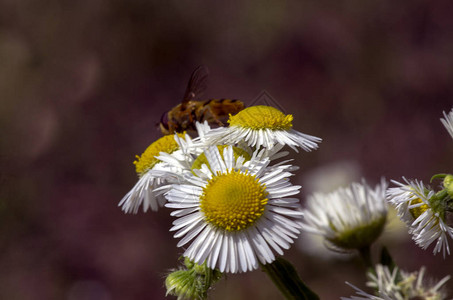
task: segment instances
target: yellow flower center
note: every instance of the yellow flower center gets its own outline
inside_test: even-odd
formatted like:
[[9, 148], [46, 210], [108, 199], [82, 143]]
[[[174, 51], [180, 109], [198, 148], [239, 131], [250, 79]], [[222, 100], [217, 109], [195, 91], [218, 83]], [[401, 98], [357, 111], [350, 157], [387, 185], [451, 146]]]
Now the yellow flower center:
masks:
[[[192, 170], [197, 169], [201, 169], [202, 164], [206, 164], [210, 169], [210, 166], [206, 157], [205, 153], [203, 152], [196, 158], [192, 164], [191, 168]], [[247, 161], [251, 159], [250, 155], [244, 150], [238, 147], [231, 147], [233, 148], [233, 152], [234, 158], [236, 161], [239, 156], [243, 156], [246, 162]], [[225, 150], [224, 149], [228, 147], [227, 145], [218, 145], [217, 147], [220, 153], [221, 153]]]
[[[134, 162], [136, 169], [137, 174], [141, 177], [145, 173], [152, 168], [160, 161], [154, 156], [158, 156], [160, 152], [165, 152], [169, 154], [179, 149], [179, 146], [175, 140], [173, 134], [170, 135], [167, 135], [160, 138], [154, 142], [145, 150], [141, 156], [136, 155], [136, 159]], [[185, 133], [178, 133], [178, 137], [183, 137]]]
[[203, 190], [203, 194], [200, 198], [200, 204], [201, 210], [204, 214], [207, 222], [219, 228], [229, 231], [239, 231], [244, 229], [255, 223], [264, 213], [265, 206], [268, 201], [265, 185], [260, 183], [256, 177], [247, 173], [242, 173], [238, 171], [231, 170], [226, 173], [219, 173], [210, 180]]
[[233, 116], [230, 115], [228, 122], [231, 126], [238, 126], [252, 129], [257, 130], [261, 129], [282, 130], [287, 130], [291, 129], [292, 125], [293, 115], [286, 115], [279, 110], [273, 107], [260, 105], [256, 106], [249, 107], [241, 111], [237, 114]]
[[[429, 206], [427, 204], [423, 204], [423, 205], [413, 208], [409, 210], [413, 218], [416, 219], [426, 211], [429, 210]], [[424, 202], [419, 198], [417, 198], [410, 201], [410, 205], [415, 205]]]

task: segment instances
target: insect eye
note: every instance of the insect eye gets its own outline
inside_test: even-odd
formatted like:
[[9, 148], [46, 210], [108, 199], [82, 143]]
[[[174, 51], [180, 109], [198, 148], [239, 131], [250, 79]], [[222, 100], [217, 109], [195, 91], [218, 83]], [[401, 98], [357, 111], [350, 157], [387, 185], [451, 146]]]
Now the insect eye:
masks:
[[163, 127], [167, 130], [169, 129], [168, 122], [168, 112], [166, 112], [162, 114], [160, 122]]

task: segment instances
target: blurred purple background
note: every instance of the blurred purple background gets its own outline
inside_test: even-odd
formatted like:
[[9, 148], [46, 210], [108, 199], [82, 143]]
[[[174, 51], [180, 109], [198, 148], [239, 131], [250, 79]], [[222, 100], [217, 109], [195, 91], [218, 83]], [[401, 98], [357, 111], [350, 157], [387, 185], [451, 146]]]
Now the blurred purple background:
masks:
[[[247, 105], [265, 88], [293, 118], [296, 130], [324, 138], [318, 151], [293, 156], [301, 167], [293, 183], [302, 184], [301, 201], [312, 191], [312, 175], [344, 161], [354, 165], [355, 177], [364, 177], [373, 185], [384, 175], [387, 179], [416, 178], [426, 181], [435, 173], [453, 172], [453, 141], [439, 121], [443, 111], [449, 111], [453, 105], [453, 2], [449, 1], [271, 1], [225, 2], [118, 0], [60, 1], [0, 0], [0, 276], [0, 299], [163, 299], [165, 294], [163, 283], [167, 271], [178, 266], [177, 259], [181, 252], [168, 230], [172, 221], [167, 208], [155, 213], [124, 215], [116, 205], [137, 180], [132, 162], [149, 144], [161, 135], [156, 126], [162, 113], [179, 103], [191, 72], [200, 64], [208, 65], [211, 74], [206, 97], [242, 99]], [[304, 281], [324, 299], [336, 299], [354, 294], [343, 282], [348, 281], [364, 288], [363, 266], [356, 260], [324, 261], [305, 254], [296, 246], [287, 251], [287, 256], [297, 267]], [[219, 283], [211, 294], [211, 299], [280, 299], [280, 294], [261, 270], [240, 275], [229, 275]], [[434, 256], [406, 239], [387, 244], [398, 264], [410, 272], [425, 264], [430, 274], [439, 279], [452, 271], [452, 257]], [[453, 282], [449, 282], [451, 297]]]

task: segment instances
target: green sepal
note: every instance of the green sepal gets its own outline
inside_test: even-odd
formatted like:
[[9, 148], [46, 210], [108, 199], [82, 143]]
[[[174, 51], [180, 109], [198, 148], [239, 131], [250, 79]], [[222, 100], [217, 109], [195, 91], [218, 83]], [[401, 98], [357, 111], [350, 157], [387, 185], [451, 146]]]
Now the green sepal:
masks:
[[184, 264], [184, 268], [177, 270], [175, 270], [168, 274], [165, 283], [167, 291], [167, 295], [173, 295], [178, 297], [178, 300], [189, 299], [207, 299], [209, 289], [219, 280], [220, 280], [223, 274], [219, 271], [215, 269], [211, 269], [204, 263], [200, 265], [192, 261], [186, 257], [180, 257]]
[[432, 183], [434, 179], [441, 179], [445, 178], [448, 174], [440, 173], [438, 174], [436, 174], [431, 177], [430, 182], [431, 183]]

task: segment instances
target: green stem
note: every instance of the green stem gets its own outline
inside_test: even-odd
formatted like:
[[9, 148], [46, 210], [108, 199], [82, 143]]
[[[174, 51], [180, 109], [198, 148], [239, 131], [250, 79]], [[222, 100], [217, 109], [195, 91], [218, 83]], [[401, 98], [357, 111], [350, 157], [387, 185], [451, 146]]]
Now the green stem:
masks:
[[277, 287], [282, 293], [286, 299], [297, 300], [319, 300], [319, 297], [304, 284], [300, 278], [292, 264], [282, 258], [278, 258], [273, 262], [262, 266], [262, 270], [268, 275]]
[[362, 248], [358, 249], [359, 251], [360, 256], [365, 264], [367, 268], [373, 268], [373, 263], [372, 263], [370, 246], [365, 246]]

